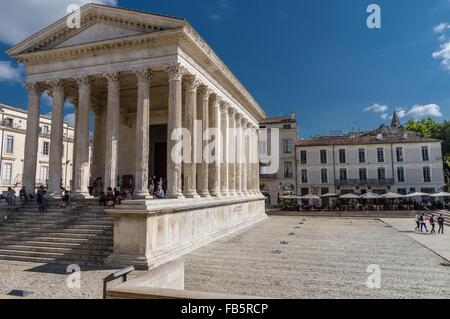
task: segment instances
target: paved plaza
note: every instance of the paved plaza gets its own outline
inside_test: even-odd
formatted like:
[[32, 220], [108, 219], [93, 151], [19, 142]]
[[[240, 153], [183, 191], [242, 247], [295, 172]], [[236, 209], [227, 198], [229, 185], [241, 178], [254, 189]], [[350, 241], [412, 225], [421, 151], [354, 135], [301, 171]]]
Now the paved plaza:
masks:
[[[368, 219], [354, 219], [291, 217], [271, 217], [251, 228], [224, 238], [198, 250], [185, 257], [185, 289], [255, 296], [283, 298], [450, 298], [450, 264], [403, 233], [380, 221]], [[381, 289], [369, 289], [366, 285], [368, 276], [367, 267], [373, 264], [379, 265], [381, 269]], [[398, 219], [406, 223], [411, 223], [410, 219]], [[279, 243], [283, 241], [288, 241], [287, 246]], [[280, 254], [271, 253], [280, 249]], [[289, 235], [292, 231], [296, 235]]]
[[[450, 266], [448, 262], [409, 236], [410, 219], [387, 219], [382, 221], [370, 219], [342, 218], [281, 217], [269, 218], [251, 227], [221, 239], [182, 257], [185, 262], [185, 289], [206, 292], [281, 298], [450, 298]], [[111, 273], [114, 269], [83, 269], [81, 276], [81, 289], [71, 289], [66, 286], [67, 275], [65, 266], [0, 261], [0, 295], [4, 295], [16, 288], [34, 292], [29, 298], [102, 298], [102, 279]], [[367, 267], [372, 264], [380, 265], [381, 271], [381, 289], [369, 289], [366, 285], [368, 276]], [[439, 247], [449, 237], [429, 235], [426, 240], [441, 244], [433, 246]], [[130, 278], [143, 274], [136, 271]]]

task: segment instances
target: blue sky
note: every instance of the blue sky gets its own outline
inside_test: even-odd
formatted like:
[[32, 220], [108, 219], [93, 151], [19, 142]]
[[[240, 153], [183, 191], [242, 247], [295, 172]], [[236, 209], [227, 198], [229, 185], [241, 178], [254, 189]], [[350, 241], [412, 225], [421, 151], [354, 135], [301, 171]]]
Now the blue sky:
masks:
[[[278, 1], [254, 0], [183, 0], [147, 1], [99, 0], [99, 2], [186, 18], [218, 54], [260, 104], [269, 116], [283, 116], [295, 111], [300, 127], [300, 137], [307, 138], [315, 134], [327, 135], [329, 130], [373, 129], [384, 123], [389, 123], [394, 107], [398, 110], [404, 123], [411, 118], [419, 119], [428, 115], [440, 121], [450, 118], [450, 0], [411, 1], [407, 0], [282, 0]], [[68, 4], [89, 2], [80, 0], [17, 0], [12, 2], [1, 1], [0, 7], [0, 103], [26, 108], [27, 94], [20, 84], [23, 79], [23, 69], [2, 53], [16, 42], [63, 16]], [[367, 5], [377, 3], [381, 9], [381, 29], [367, 29]], [[51, 99], [44, 97], [42, 113], [49, 114]], [[71, 120], [73, 109], [67, 104], [66, 111], [67, 119]]]

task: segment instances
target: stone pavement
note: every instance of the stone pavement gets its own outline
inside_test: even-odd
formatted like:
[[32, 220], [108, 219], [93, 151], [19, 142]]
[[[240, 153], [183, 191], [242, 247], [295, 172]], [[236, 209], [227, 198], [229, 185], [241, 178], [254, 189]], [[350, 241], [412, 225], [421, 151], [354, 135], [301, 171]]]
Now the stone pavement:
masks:
[[[407, 236], [382, 222], [372, 219], [345, 218], [271, 217], [250, 228], [226, 237], [185, 256], [185, 289], [200, 291], [243, 295], [282, 298], [450, 298], [450, 270], [449, 263]], [[381, 269], [381, 289], [369, 289], [366, 284], [369, 274], [366, 269], [372, 264], [379, 265]], [[273, 254], [278, 249], [281, 254]], [[280, 244], [287, 240], [287, 245]]]
[[[416, 224], [414, 219], [395, 219], [383, 218], [382, 221], [391, 226], [395, 229], [402, 233], [403, 233], [420, 244], [424, 246], [443, 258], [447, 260], [448, 263], [450, 263], [450, 230], [448, 226], [444, 226], [444, 234], [432, 234], [424, 232], [419, 232], [415, 231]], [[427, 221], [428, 232], [432, 228]], [[436, 223], [436, 233], [438, 230], [438, 226]]]

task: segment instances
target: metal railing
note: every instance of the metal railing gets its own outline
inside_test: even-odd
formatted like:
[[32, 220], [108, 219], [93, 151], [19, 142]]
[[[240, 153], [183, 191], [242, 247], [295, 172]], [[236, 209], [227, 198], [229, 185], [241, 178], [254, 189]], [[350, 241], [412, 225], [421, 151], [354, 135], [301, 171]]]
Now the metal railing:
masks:
[[124, 283], [125, 281], [126, 283], [128, 274], [135, 270], [135, 268], [134, 266], [130, 266], [117, 272], [111, 274], [105, 278], [103, 280], [103, 299], [106, 299], [107, 284], [112, 281], [117, 280], [115, 279], [122, 278]]

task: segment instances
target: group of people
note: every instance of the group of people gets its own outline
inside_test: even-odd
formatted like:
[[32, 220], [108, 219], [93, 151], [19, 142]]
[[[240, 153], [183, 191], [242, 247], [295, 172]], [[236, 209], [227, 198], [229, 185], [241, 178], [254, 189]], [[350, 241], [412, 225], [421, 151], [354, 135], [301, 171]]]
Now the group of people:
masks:
[[99, 197], [99, 201], [100, 205], [105, 206], [113, 206], [117, 204], [122, 204], [120, 203], [124, 200], [132, 200], [132, 196], [129, 189], [124, 189], [120, 191], [116, 188], [112, 189], [111, 187], [108, 187], [106, 193], [103, 191], [100, 192]]
[[158, 199], [163, 199], [165, 195], [167, 187], [167, 185], [166, 180], [162, 177], [159, 178], [159, 179], [155, 176], [152, 177], [154, 178], [149, 179], [149, 185], [148, 187], [150, 195]]
[[[439, 217], [436, 218], [433, 214], [432, 214], [430, 218], [428, 220], [430, 224], [431, 228], [430, 234], [436, 233], [435, 229], [436, 223], [439, 225], [438, 234], [444, 234], [444, 223], [445, 219], [441, 213]], [[428, 234], [427, 223], [426, 225], [427, 217], [423, 214], [425, 213], [416, 213], [415, 218], [416, 226], [415, 230], [418, 231], [423, 232], [423, 228]]]

